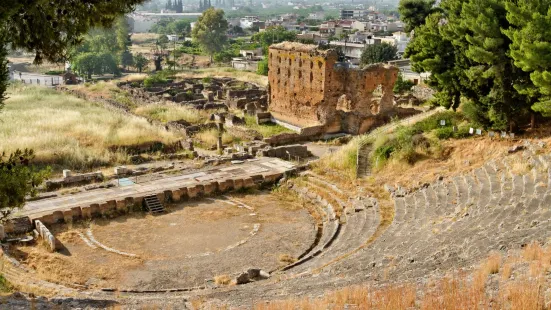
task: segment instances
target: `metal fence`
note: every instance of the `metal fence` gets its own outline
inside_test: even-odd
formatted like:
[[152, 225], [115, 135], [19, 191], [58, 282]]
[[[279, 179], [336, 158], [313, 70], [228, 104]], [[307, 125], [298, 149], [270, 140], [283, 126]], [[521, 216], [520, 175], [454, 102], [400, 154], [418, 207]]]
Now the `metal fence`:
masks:
[[46, 75], [36, 74], [24, 72], [18, 72], [16, 71], [12, 73], [11, 79], [15, 81], [19, 81], [24, 84], [36, 85], [49, 86], [56, 86], [62, 84], [62, 78], [59, 76]]

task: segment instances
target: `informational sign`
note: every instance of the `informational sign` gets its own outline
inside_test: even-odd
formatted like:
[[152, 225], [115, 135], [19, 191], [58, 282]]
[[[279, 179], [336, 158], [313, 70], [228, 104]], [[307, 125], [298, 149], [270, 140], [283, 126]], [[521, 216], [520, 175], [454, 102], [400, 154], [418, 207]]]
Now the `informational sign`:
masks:
[[507, 133], [505, 131], [501, 131], [501, 138], [507, 138]]
[[471, 134], [471, 136], [474, 132], [474, 128], [471, 127], [469, 130], [469, 134]]
[[495, 132], [491, 131], [489, 131], [488, 134], [489, 137], [493, 138], [495, 136]]
[[482, 135], [482, 129], [476, 129], [476, 134], [478, 135]]
[[441, 126], [445, 126], [446, 124], [446, 120], [440, 120], [440, 124]]

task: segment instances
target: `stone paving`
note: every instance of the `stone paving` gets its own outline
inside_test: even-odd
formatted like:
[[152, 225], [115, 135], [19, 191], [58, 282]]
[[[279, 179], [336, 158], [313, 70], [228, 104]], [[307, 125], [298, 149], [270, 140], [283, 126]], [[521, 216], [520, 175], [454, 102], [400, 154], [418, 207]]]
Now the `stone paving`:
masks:
[[30, 202], [27, 203], [23, 209], [22, 214], [30, 217], [34, 219], [53, 212], [66, 210], [78, 206], [96, 204], [100, 204], [112, 200], [118, 200], [137, 195], [142, 196], [153, 195], [161, 193], [168, 189], [185, 187], [203, 184], [208, 182], [229, 180], [234, 179], [241, 179], [253, 176], [259, 175], [263, 176], [276, 173], [283, 173], [294, 168], [294, 164], [275, 158], [262, 158], [250, 160], [239, 164], [233, 164], [232, 166], [219, 168], [215, 167], [205, 171], [190, 174], [176, 175], [152, 181], [107, 189], [100, 189], [59, 197]]

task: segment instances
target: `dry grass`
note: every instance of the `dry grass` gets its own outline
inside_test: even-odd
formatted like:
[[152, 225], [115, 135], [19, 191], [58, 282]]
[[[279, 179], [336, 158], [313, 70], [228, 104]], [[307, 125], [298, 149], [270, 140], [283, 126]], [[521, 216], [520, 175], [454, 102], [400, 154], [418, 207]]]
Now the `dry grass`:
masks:
[[170, 103], [164, 104], [151, 104], [139, 107], [134, 112], [137, 114], [148, 118], [166, 123], [172, 121], [184, 120], [192, 124], [197, 124], [204, 123], [214, 111], [200, 110], [188, 107]]
[[297, 260], [296, 258], [288, 254], [282, 254], [280, 255], [279, 256], [278, 261], [283, 264], [291, 264], [296, 262]]
[[229, 275], [218, 275], [220, 276], [215, 276], [214, 279], [215, 284], [219, 285], [223, 285], [225, 286], [231, 284], [232, 279], [231, 279]]
[[539, 243], [535, 242], [531, 242], [533, 243], [528, 244], [523, 250], [522, 254], [524, 259], [528, 261], [541, 260], [544, 256], [544, 250]]
[[120, 78], [120, 81], [127, 82], [140, 82], [144, 80], [148, 75], [144, 73], [136, 73], [134, 74], [130, 74]]
[[252, 72], [239, 71], [233, 68], [225, 67], [220, 67], [216, 68], [212, 68], [192, 70], [187, 70], [183, 72], [178, 74], [177, 76], [183, 78], [192, 78], [215, 77], [230, 77], [242, 81], [254, 83], [266, 87], [268, 84], [268, 80], [267, 76], [263, 76]]
[[300, 299], [293, 299], [268, 303], [257, 303], [254, 308], [257, 310], [277, 310], [281, 309], [298, 310], [331, 309], [369, 309], [392, 310], [408, 309], [415, 305], [415, 288], [410, 285], [401, 285], [399, 286], [391, 286], [373, 290], [369, 287], [349, 287], [332, 292], [326, 293], [324, 298], [318, 299], [310, 299], [306, 298]]
[[5, 107], [0, 115], [0, 139], [1, 151], [11, 152], [17, 149], [31, 148], [35, 150], [37, 163], [52, 165], [57, 168], [84, 170], [117, 163], [123, 163], [127, 161], [127, 155], [118, 151], [110, 151], [109, 147], [120, 146], [127, 146], [156, 141], [169, 144], [177, 141], [180, 137], [161, 128], [153, 126], [143, 119], [114, 112], [94, 103], [83, 100], [45, 88], [21, 86], [10, 87]]
[[115, 92], [120, 91], [114, 81], [99, 81], [95, 83], [87, 83], [75, 85], [68, 86], [69, 88], [74, 89], [84, 94], [90, 98], [101, 98], [99, 97], [108, 98], [112, 98]]
[[517, 310], [529, 310], [550, 309], [545, 306], [543, 292], [542, 293], [543, 283], [541, 279], [533, 280], [522, 280], [516, 281], [508, 285], [504, 290], [505, 291], [502, 295], [502, 309], [508, 307], [506, 308]]
[[[217, 144], [219, 133], [218, 129], [209, 129], [196, 133], [193, 138], [198, 141], [201, 145], [207, 148], [213, 148], [217, 146]], [[234, 142], [238, 142], [238, 139], [227, 132], [222, 133], [222, 142], [224, 145], [228, 145]]]

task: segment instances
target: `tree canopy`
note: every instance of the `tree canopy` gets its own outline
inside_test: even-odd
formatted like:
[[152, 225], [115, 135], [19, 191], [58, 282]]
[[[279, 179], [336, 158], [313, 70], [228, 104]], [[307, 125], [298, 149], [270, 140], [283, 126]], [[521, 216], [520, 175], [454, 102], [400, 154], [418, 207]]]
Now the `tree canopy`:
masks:
[[405, 31], [410, 32], [419, 26], [423, 24], [426, 17], [432, 12], [435, 0], [402, 0], [399, 4], [398, 10], [400, 15], [400, 20], [405, 23]]
[[286, 41], [297, 41], [297, 32], [293, 31], [287, 31], [284, 27], [280, 26], [276, 26], [274, 27], [268, 27], [265, 31], [256, 33], [251, 37], [251, 41], [258, 43], [261, 45], [264, 51], [264, 54], [267, 54], [268, 49], [270, 45]]
[[34, 156], [33, 152], [29, 150], [24, 151], [18, 151], [8, 156], [5, 154], [0, 154], [0, 223], [5, 222], [12, 213], [17, 209], [23, 207], [27, 195], [35, 195], [37, 186], [42, 183], [44, 179], [51, 173], [48, 169], [40, 171], [32, 166], [30, 162]]
[[443, 0], [420, 24], [415, 26], [413, 39], [406, 49], [405, 56], [412, 60], [413, 71], [432, 73], [427, 84], [438, 91], [436, 98], [441, 105], [455, 109], [464, 101], [464, 111], [483, 125], [497, 129], [511, 128], [525, 118], [531, 110], [545, 113], [549, 110], [548, 97], [551, 93], [542, 88], [546, 69], [550, 59], [551, 46], [548, 37], [550, 23], [544, 24], [551, 3], [544, 1], [521, 0], [513, 2], [506, 2], [498, 0]]
[[380, 44], [371, 44], [366, 46], [363, 51], [361, 55], [360, 62], [362, 65], [366, 65], [370, 64], [387, 62], [388, 61], [397, 59], [397, 48], [395, 45], [384, 42]]
[[24, 1], [16, 0], [3, 0], [0, 9], [0, 29], [6, 36], [5, 41], [10, 43], [13, 48], [21, 48], [35, 53], [35, 62], [39, 63], [45, 59], [57, 63], [65, 60], [65, 54], [69, 46], [75, 46], [81, 41], [82, 37], [90, 29], [94, 27], [110, 27], [118, 16], [132, 12], [136, 5], [145, 2], [145, 0], [112, 0], [78, 1], [73, 0], [57, 1], [33, 0]]
[[224, 16], [224, 12], [223, 10], [210, 7], [206, 10], [203, 13], [198, 19], [192, 31], [192, 37], [201, 47], [206, 53], [210, 55], [212, 61], [214, 53], [219, 52], [223, 49], [227, 41], [227, 37], [226, 32], [228, 28], [228, 23]]

